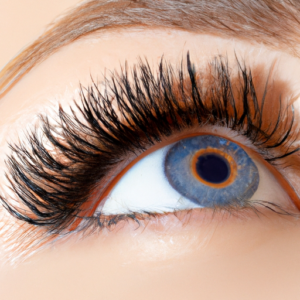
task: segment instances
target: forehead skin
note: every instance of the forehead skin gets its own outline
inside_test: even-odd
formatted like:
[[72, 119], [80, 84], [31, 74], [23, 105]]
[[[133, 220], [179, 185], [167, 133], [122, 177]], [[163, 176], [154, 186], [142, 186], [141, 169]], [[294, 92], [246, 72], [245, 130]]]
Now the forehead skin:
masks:
[[[80, 0], [43, 0], [39, 1], [25, 0], [22, 1], [18, 0], [13, 0], [9, 1], [1, 1], [0, 20], [0, 38], [2, 47], [0, 55], [0, 69], [22, 49], [40, 35], [44, 28], [60, 14], [77, 4]], [[20, 30], [20, 24], [22, 24], [22, 30]]]
[[[3, 299], [194, 299], [299, 299], [300, 228], [299, 222], [274, 216], [267, 219], [236, 220], [231, 222], [221, 222], [217, 220], [202, 226], [195, 220], [183, 225], [173, 219], [168, 226], [155, 229], [135, 230], [131, 227], [127, 230], [113, 232], [106, 237], [92, 236], [84, 240], [73, 239], [55, 246], [35, 255], [25, 263], [21, 263], [15, 267], [6, 266], [0, 267], [0, 294]], [[79, 81], [84, 85], [90, 84], [90, 75], [101, 80], [102, 76], [110, 70], [118, 69], [126, 60], [130, 66], [135, 63], [138, 57], [145, 57], [154, 68], [163, 56], [176, 66], [189, 49], [192, 59], [200, 65], [216, 55], [227, 55], [230, 61], [237, 55], [251, 65], [264, 64], [268, 69], [276, 62], [276, 75], [289, 82], [295, 94], [299, 93], [300, 60], [287, 53], [268, 48], [252, 42], [173, 30], [133, 28], [129, 30], [116, 30], [84, 38], [61, 49], [31, 71], [8, 93], [2, 99], [0, 105], [0, 162], [2, 169], [7, 139], [13, 140], [17, 138], [17, 133], [29, 123], [38, 112], [46, 112], [56, 108], [58, 102], [68, 105], [78, 93]]]

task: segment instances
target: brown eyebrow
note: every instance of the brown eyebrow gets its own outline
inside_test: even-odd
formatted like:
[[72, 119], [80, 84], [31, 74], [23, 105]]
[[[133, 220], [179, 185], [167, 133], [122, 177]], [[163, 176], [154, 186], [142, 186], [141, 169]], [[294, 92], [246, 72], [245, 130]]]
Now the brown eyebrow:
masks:
[[277, 48], [279, 43], [281, 48], [297, 56], [295, 48], [299, 42], [300, 35], [299, 28], [300, 2], [289, 0], [166, 0], [118, 0], [112, 1], [102, 0], [91, 0], [76, 7], [50, 25], [44, 34], [37, 39], [6, 65], [0, 73], [0, 97], [4, 95], [11, 87], [36, 65], [60, 48], [82, 37], [97, 31], [135, 26], [156, 27], [185, 30], [198, 33], [216, 35], [226, 37], [234, 37], [254, 41]]

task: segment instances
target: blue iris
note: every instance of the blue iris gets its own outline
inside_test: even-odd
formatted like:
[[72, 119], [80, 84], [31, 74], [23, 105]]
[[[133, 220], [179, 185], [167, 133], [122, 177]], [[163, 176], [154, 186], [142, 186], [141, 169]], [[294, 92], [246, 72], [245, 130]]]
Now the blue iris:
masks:
[[247, 200], [251, 198], [258, 187], [259, 181], [259, 175], [257, 167], [245, 151], [238, 145], [228, 140], [221, 137], [210, 135], [201, 135], [199, 136], [183, 139], [172, 146], [167, 153], [164, 161], [165, 174], [171, 186], [186, 198], [203, 207], [212, 207], [233, 205], [244, 206]]

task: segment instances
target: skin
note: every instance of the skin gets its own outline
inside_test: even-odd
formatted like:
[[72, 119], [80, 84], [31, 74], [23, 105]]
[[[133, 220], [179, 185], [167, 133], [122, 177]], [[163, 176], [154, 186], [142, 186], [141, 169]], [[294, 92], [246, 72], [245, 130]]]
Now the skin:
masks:
[[59, 15], [78, 3], [80, 0], [52, 0], [54, 1], [46, 0], [41, 1], [31, 0], [26, 0], [22, 1], [18, 0], [13, 0], [11, 1], [1, 1], [0, 20], [1, 18], [0, 27], [0, 36], [2, 43], [6, 47], [2, 47], [0, 57], [0, 67], [4, 66], [7, 62], [25, 46], [34, 40], [38, 35], [42, 33], [45, 27]]
[[[214, 219], [208, 211], [193, 213], [190, 217], [183, 213], [177, 218], [171, 215], [151, 221], [137, 229], [135, 223], [121, 224], [111, 231], [82, 239], [75, 235], [68, 240], [55, 243], [25, 260], [13, 265], [5, 263], [0, 267], [0, 292], [3, 299], [209, 299], [299, 299], [300, 233], [300, 224], [297, 219], [269, 213], [259, 217], [252, 213], [233, 216], [219, 214]], [[194, 61], [201, 66], [218, 54], [228, 55], [229, 62], [234, 62], [234, 52], [251, 66], [263, 64], [267, 70], [276, 61], [276, 78], [288, 81], [295, 96], [299, 93], [300, 60], [284, 52], [248, 42], [156, 28], [148, 30], [133, 28], [125, 30], [112, 31], [87, 37], [61, 49], [31, 71], [0, 100], [0, 170], [4, 169], [4, 157], [9, 152], [6, 140], [15, 141], [22, 128], [32, 123], [33, 116], [41, 112], [53, 113], [59, 101], [65, 107], [78, 97], [78, 85], [79, 81], [86, 87], [90, 82], [90, 75], [100, 80], [105, 71], [117, 69], [127, 60], [129, 66], [135, 64], [138, 57], [146, 57], [154, 70], [163, 55], [175, 66], [189, 50]], [[8, 217], [0, 210], [7, 224], [16, 224], [15, 220]], [[298, 175], [294, 174], [291, 180], [298, 192]], [[5, 240], [0, 241], [0, 248], [5, 258]], [[273, 185], [277, 185], [276, 178], [272, 178]], [[298, 113], [298, 101], [294, 104]]]

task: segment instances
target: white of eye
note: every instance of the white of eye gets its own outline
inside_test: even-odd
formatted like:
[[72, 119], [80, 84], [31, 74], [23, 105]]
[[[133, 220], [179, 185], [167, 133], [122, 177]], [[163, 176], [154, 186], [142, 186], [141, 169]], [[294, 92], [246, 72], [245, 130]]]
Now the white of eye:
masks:
[[125, 214], [133, 212], [141, 213], [146, 212], [156, 213], [171, 212], [178, 210], [190, 209], [200, 207], [200, 206], [192, 202], [184, 197], [173, 188], [169, 183], [164, 172], [164, 163], [165, 157], [168, 151], [173, 145], [169, 145], [150, 154], [139, 161], [131, 168], [125, 174], [115, 186], [110, 193], [103, 206], [99, 208], [102, 214], [106, 215]]

